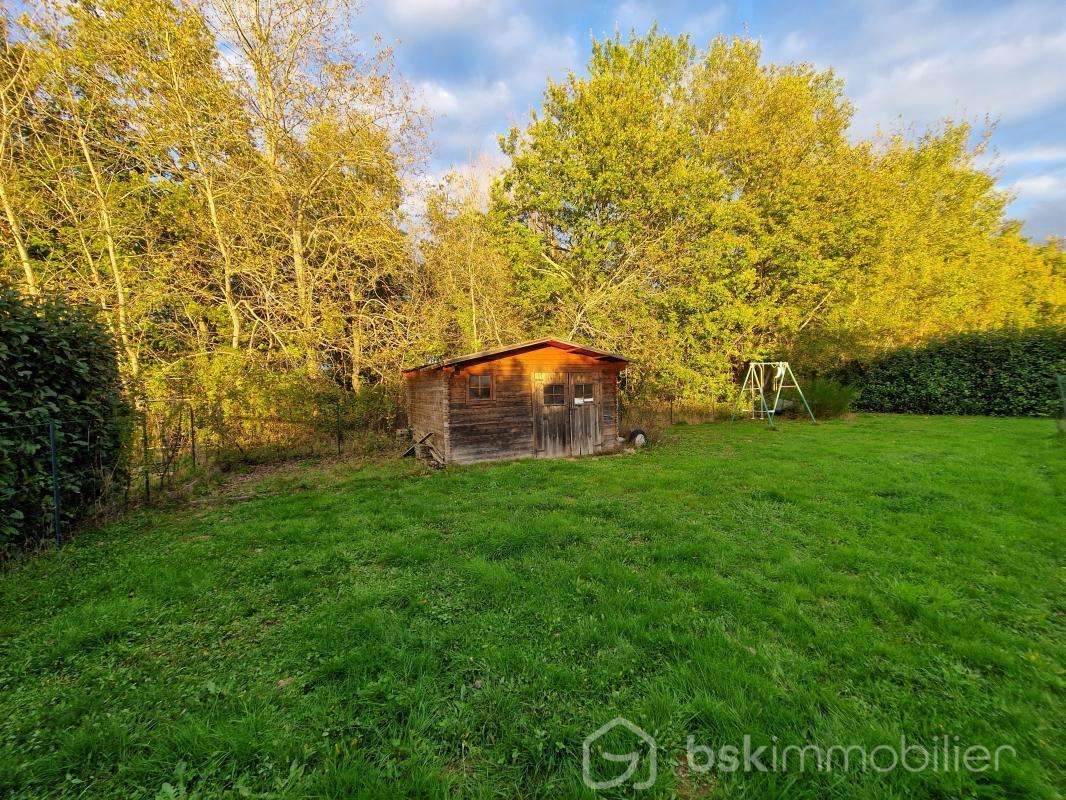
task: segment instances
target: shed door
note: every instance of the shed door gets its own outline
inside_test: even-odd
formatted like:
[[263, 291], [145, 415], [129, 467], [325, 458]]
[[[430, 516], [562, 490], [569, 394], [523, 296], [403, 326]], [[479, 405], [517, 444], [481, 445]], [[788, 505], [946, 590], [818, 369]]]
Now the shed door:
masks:
[[569, 395], [566, 375], [561, 373], [534, 373], [532, 391], [533, 399], [534, 433], [536, 456], [553, 457], [567, 455], [569, 451]]
[[601, 402], [599, 376], [594, 373], [569, 373], [572, 434], [572, 452], [576, 455], [585, 455], [595, 453], [600, 443], [600, 408]]

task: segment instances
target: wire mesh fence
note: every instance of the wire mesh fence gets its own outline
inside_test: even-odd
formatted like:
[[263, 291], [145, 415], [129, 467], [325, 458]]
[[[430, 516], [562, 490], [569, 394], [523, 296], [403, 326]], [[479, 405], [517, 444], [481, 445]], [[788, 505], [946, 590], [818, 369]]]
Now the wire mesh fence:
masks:
[[62, 528], [61, 484], [58, 472], [58, 436], [54, 420], [0, 424], [0, 499], [3, 503], [5, 515], [5, 532], [28, 528], [37, 529], [30, 537], [41, 538], [48, 532], [53, 536], [57, 546], [61, 544]]
[[135, 497], [139, 492], [143, 500], [150, 500], [153, 492], [164, 489], [193, 472], [238, 463], [266, 463], [293, 458], [341, 454], [357, 434], [366, 434], [366, 428], [357, 422], [342, 402], [302, 419], [228, 410], [189, 398], [172, 398], [165, 401], [146, 402], [131, 414], [127, 427], [131, 434], [127, 472], [126, 498]]
[[1058, 423], [1060, 432], [1066, 432], [1066, 373], [1056, 373], [1056, 380], [1059, 393], [1059, 397], [1061, 406]]
[[79, 428], [59, 418], [0, 424], [0, 500], [6, 525], [0, 532], [0, 558], [13, 547], [36, 546], [50, 539], [60, 547], [74, 521], [90, 513], [155, 501], [198, 476], [240, 464], [260, 464], [378, 449], [392, 441], [386, 431], [402, 423], [396, 416], [371, 425], [343, 395], [334, 402], [322, 403], [299, 418], [251, 412], [196, 398], [178, 397], [142, 402], [120, 413], [113, 426], [122, 436], [118, 448], [98, 431]]

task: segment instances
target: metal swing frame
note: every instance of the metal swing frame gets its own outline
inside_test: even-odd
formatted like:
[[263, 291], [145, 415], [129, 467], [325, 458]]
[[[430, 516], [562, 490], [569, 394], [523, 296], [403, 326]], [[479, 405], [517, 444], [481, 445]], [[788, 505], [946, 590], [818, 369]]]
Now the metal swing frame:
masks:
[[[770, 427], [774, 428], [774, 421], [782, 391], [786, 389], [795, 389], [812, 421], [818, 423], [788, 361], [755, 361], [750, 363], [732, 412], [731, 421], [735, 421], [740, 398], [747, 393], [751, 399], [751, 419], [765, 418]], [[768, 405], [767, 400], [768, 395], [773, 395], [773, 405]]]

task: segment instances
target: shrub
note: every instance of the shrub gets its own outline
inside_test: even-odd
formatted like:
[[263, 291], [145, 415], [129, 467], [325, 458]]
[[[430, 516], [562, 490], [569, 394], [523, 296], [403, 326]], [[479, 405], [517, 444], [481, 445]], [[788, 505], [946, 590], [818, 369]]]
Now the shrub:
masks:
[[[804, 394], [816, 418], [821, 419], [840, 417], [850, 412], [858, 394], [858, 389], [833, 378], [827, 377], [808, 378], [800, 382]], [[801, 404], [797, 403], [796, 414], [805, 413]]]
[[897, 350], [866, 365], [850, 365], [846, 372], [860, 390], [857, 407], [867, 411], [1008, 416], [1052, 416], [1060, 413], [1055, 374], [1066, 371], [1066, 328], [1052, 327], [959, 334], [916, 347]]
[[399, 408], [396, 387], [369, 383], [357, 393], [348, 388], [346, 376], [269, 361], [261, 353], [229, 350], [187, 359], [179, 367], [155, 374], [145, 382], [145, 401], [157, 418], [160, 410], [181, 405], [188, 421], [188, 408], [194, 409], [199, 440], [204, 449], [235, 450], [233, 456], [268, 445], [282, 448], [314, 437], [332, 440], [340, 433], [345, 436], [359, 432], [390, 430], [396, 427]]
[[382, 383], [363, 386], [357, 394], [343, 389], [341, 396], [345, 409], [346, 426], [351, 429], [375, 431], [389, 431], [397, 427], [399, 422], [400, 402], [397, 388]]
[[641, 391], [636, 391], [623, 372], [620, 382], [618, 401], [618, 432], [620, 437], [627, 438], [631, 432], [638, 429], [644, 432], [649, 443], [660, 440], [664, 432], [673, 425], [700, 424], [715, 418], [720, 413], [728, 414], [724, 407], [712, 402], [704, 402], [688, 398], [679, 398], [670, 393], [659, 391], [659, 387], [644, 385]]
[[54, 420], [57, 430], [58, 464], [64, 525], [72, 523], [100, 494], [119, 463], [123, 440], [122, 413], [124, 409], [114, 349], [109, 332], [85, 310], [56, 299], [35, 300], [23, 297], [13, 288], [0, 283], [0, 553], [31, 542], [48, 531], [52, 512], [51, 455], [47, 423]]

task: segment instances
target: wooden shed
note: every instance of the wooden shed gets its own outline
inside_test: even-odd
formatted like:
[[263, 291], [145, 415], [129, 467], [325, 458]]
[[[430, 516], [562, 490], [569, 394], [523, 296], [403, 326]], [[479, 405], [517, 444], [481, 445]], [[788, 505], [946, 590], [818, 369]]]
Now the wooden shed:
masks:
[[446, 464], [526, 457], [554, 457], [609, 452], [618, 449], [617, 377], [628, 363], [624, 356], [554, 338], [547, 338], [474, 353], [405, 370], [409, 422], [415, 442], [429, 447], [434, 458]]

